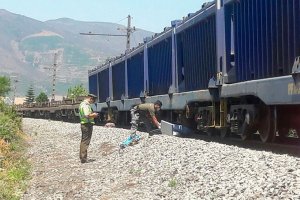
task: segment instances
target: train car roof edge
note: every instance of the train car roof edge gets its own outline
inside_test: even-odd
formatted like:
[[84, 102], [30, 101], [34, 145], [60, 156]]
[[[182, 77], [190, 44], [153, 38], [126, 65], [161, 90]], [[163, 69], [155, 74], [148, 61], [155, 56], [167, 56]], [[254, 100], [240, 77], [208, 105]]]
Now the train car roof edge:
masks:
[[183, 31], [187, 28], [201, 21], [214, 14], [215, 14], [216, 10], [216, 4], [214, 3], [208, 7], [204, 9], [201, 9], [200, 11], [190, 18], [189, 18], [185, 21], [184, 21], [176, 27], [176, 33], [179, 33]]

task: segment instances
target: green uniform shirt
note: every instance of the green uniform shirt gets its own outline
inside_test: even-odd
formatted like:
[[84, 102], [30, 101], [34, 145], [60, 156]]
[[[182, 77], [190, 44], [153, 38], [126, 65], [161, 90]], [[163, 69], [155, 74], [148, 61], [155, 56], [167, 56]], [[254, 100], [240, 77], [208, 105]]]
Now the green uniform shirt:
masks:
[[80, 123], [83, 124], [85, 124], [90, 123], [95, 124], [94, 119], [95, 118], [91, 118], [87, 116], [92, 113], [92, 109], [89, 103], [85, 100], [80, 104], [79, 109]]
[[153, 103], [144, 103], [142, 104], [141, 104], [137, 106], [137, 110], [140, 111], [144, 112], [148, 114], [150, 114], [151, 117], [155, 116], [155, 112], [154, 105]]

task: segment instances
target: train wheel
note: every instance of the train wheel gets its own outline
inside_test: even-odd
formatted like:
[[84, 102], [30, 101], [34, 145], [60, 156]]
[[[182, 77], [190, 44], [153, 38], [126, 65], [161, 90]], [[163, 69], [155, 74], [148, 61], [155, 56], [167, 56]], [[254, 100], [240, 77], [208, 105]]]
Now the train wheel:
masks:
[[50, 115], [50, 120], [55, 120], [55, 113], [51, 113], [51, 111], [49, 115]]
[[35, 111], [34, 114], [34, 118], [39, 118], [40, 114], [39, 116], [39, 111]]
[[262, 142], [266, 143], [267, 142], [271, 142], [275, 140], [276, 138], [276, 131], [277, 127], [276, 120], [276, 112], [274, 108], [270, 107], [265, 107], [261, 112], [259, 126], [259, 134]]
[[68, 114], [68, 121], [73, 122], [75, 122], [76, 118], [76, 117], [73, 111], [71, 109], [70, 112]]
[[288, 135], [289, 131], [289, 129], [287, 128], [281, 127], [283, 128], [278, 128], [278, 133], [280, 143], [281, 142], [285, 142], [283, 141], [287, 140]]
[[56, 111], [55, 114], [55, 119], [57, 120], [61, 120], [62, 118], [62, 116], [61, 111]]
[[300, 129], [296, 129], [296, 138], [297, 136], [300, 141]]
[[222, 139], [228, 137], [230, 134], [230, 129], [228, 128], [222, 128], [220, 131], [220, 136]]
[[46, 119], [50, 119], [50, 115], [49, 111], [45, 111], [44, 114], [44, 118]]
[[242, 129], [241, 139], [243, 140], [247, 140], [251, 139], [251, 138], [253, 134], [253, 132], [254, 134], [256, 130], [253, 128], [254, 127], [250, 125], [245, 122], [244, 122], [241, 129]]
[[245, 114], [243, 114], [243, 118], [239, 121], [238, 126], [238, 136], [239, 134], [242, 140], [247, 140], [251, 139], [252, 135], [256, 132], [257, 129], [254, 123], [254, 122], [255, 121], [250, 119], [252, 118], [248, 112], [245, 112]]
[[214, 128], [210, 127], [211, 128], [207, 128], [207, 132], [206, 132], [209, 137], [213, 137], [216, 133], [218, 131]]
[[31, 112], [29, 111], [25, 111], [25, 117], [29, 117], [30, 119], [31, 115]]

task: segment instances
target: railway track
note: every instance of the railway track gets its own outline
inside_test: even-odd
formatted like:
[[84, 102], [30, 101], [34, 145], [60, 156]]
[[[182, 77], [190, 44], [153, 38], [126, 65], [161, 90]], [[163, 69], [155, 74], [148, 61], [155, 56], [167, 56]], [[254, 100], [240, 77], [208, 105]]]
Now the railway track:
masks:
[[214, 142], [222, 144], [231, 145], [237, 146], [242, 148], [261, 151], [267, 151], [279, 154], [288, 154], [288, 155], [300, 157], [300, 140], [297, 138], [287, 138], [283, 141], [278, 138], [280, 137], [277, 137], [275, 141], [272, 143], [265, 143], [261, 142], [258, 134], [254, 134], [251, 140], [243, 140], [236, 135], [231, 135], [230, 137], [222, 138], [219, 135], [209, 136], [204, 133], [192, 133], [187, 136], [190, 138], [202, 140], [209, 142]]

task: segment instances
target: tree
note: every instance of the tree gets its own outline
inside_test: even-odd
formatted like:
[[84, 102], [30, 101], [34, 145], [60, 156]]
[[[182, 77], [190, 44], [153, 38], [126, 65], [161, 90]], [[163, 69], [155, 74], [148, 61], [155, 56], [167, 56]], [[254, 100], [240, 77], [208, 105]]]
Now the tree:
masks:
[[4, 76], [0, 76], [0, 96], [5, 96], [11, 89], [10, 84], [10, 80], [9, 78]]
[[35, 99], [36, 102], [48, 102], [49, 100], [47, 95], [43, 92], [41, 92]]
[[86, 96], [88, 94], [86, 89], [84, 88], [82, 84], [72, 87], [69, 88], [67, 94], [67, 98], [74, 99], [75, 99], [79, 96]]
[[33, 86], [31, 85], [28, 90], [26, 96], [25, 102], [27, 103], [31, 103], [34, 102], [35, 96]]

